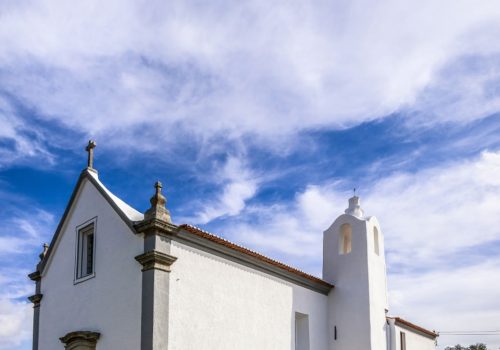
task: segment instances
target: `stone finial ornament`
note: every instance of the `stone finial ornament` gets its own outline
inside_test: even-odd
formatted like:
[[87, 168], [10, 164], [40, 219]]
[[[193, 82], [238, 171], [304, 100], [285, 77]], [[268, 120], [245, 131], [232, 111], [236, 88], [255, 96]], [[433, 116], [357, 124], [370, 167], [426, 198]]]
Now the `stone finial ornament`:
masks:
[[354, 196], [349, 199], [349, 206], [345, 211], [346, 214], [352, 215], [356, 217], [361, 218], [364, 216], [364, 212], [362, 208], [361, 210], [360, 203], [360, 199], [358, 196]]
[[88, 162], [87, 167], [90, 169], [94, 169], [93, 166], [94, 151], [93, 150], [96, 146], [97, 145], [95, 141], [94, 140], [90, 140], [89, 139], [88, 144], [85, 149], [88, 153]]
[[43, 260], [47, 253], [49, 246], [47, 243], [44, 243], [43, 246], [43, 250], [39, 256], [40, 260]]
[[165, 206], [166, 202], [166, 198], [162, 195], [161, 191], [162, 189], [162, 185], [160, 181], [155, 182], [155, 193], [150, 200], [151, 206], [145, 213], [145, 220], [156, 219], [171, 223], [171, 219], [170, 214], [168, 210]]

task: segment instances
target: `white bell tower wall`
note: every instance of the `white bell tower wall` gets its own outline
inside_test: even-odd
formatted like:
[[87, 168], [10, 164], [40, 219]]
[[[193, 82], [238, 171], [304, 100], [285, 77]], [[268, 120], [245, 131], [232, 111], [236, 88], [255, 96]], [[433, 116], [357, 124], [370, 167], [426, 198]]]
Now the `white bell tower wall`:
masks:
[[388, 307], [387, 301], [386, 272], [383, 235], [376, 217], [365, 218], [362, 210], [359, 205], [359, 197], [354, 197], [349, 200], [349, 207], [343, 215], [339, 216], [331, 226], [324, 232], [323, 253], [323, 279], [335, 285], [329, 296], [329, 305], [330, 349], [341, 350], [386, 350], [386, 311]]

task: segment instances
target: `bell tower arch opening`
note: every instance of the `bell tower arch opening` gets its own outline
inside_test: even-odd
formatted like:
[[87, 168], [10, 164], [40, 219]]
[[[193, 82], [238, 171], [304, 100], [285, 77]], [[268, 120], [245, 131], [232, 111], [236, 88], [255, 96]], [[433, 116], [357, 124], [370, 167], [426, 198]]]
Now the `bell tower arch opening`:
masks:
[[376, 255], [380, 255], [379, 238], [379, 232], [377, 228], [378, 227], [374, 227], [373, 229], [374, 247], [374, 251]]
[[340, 228], [339, 237], [339, 254], [342, 255], [349, 254], [352, 250], [352, 227], [351, 225], [346, 223], [347, 224], [343, 224]]

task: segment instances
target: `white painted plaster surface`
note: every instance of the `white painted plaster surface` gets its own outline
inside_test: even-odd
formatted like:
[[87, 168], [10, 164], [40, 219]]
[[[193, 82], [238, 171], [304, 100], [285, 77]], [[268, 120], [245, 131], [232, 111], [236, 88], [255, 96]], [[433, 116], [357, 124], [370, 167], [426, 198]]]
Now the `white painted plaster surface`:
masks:
[[[331, 342], [331, 349], [350, 350], [362, 349], [371, 350], [386, 349], [387, 343], [385, 331], [387, 300], [384, 249], [382, 233], [375, 218], [365, 218], [359, 215], [343, 214], [337, 218], [328, 230], [324, 234], [324, 245], [323, 278], [336, 286], [329, 296], [330, 332], [337, 326], [337, 339]], [[343, 224], [349, 224], [352, 228], [352, 251], [347, 254], [339, 254], [339, 235]], [[375, 247], [373, 231], [374, 226], [378, 226], [379, 236], [379, 256], [375, 252]], [[360, 207], [357, 213], [362, 213]]]
[[[369, 277], [369, 285], [370, 297], [369, 301], [370, 309], [370, 321], [372, 329], [371, 337], [372, 349], [384, 349], [387, 347], [386, 330], [386, 311], [388, 309], [387, 283], [384, 244], [384, 236], [377, 219], [374, 217], [369, 217], [366, 221], [367, 227], [366, 237], [367, 239], [367, 250]], [[377, 228], [379, 243], [379, 254], [375, 253], [374, 228]]]
[[292, 284], [228, 260], [173, 241], [171, 253], [179, 259], [174, 263], [170, 277], [170, 301], [169, 350], [212, 350], [234, 349], [285, 350], [294, 349], [295, 327], [295, 311], [307, 314], [309, 318], [311, 350], [326, 350], [327, 338], [327, 297], [321, 294]]
[[[72, 331], [87, 330], [101, 332], [101, 337], [97, 344], [97, 349], [102, 350], [120, 349], [125, 350], [136, 350], [140, 348], [141, 312], [141, 265], [133, 258], [143, 252], [143, 238], [134, 234], [92, 184], [88, 180], [84, 180], [83, 185], [63, 228], [60, 236], [42, 277], [42, 289], [43, 299], [41, 303], [40, 326], [40, 350], [50, 350], [63, 349], [63, 345], [58, 338]], [[74, 285], [76, 226], [97, 216], [95, 243], [96, 247], [95, 262], [95, 277]]]
[[405, 327], [401, 327], [395, 324], [395, 332], [394, 337], [395, 335], [396, 350], [401, 350], [400, 337], [400, 332], [404, 332], [406, 335], [406, 350], [435, 350], [436, 348], [435, 342], [434, 340], [424, 336], [417, 332], [409, 329]]

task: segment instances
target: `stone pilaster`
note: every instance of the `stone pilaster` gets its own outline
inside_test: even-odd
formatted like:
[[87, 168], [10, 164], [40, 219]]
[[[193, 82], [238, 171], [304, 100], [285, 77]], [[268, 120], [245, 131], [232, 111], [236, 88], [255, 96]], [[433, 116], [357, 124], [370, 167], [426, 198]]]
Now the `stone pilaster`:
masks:
[[37, 265], [36, 269], [37, 270], [27, 276], [36, 283], [35, 290], [35, 294], [27, 298], [33, 303], [34, 310], [33, 317], [33, 333], [32, 350], [38, 350], [39, 338], [40, 309], [40, 304], [43, 296], [41, 292], [41, 278], [40, 267], [42, 262], [46, 255], [48, 249], [48, 245], [44, 243], [42, 253], [39, 255], [40, 261]]
[[169, 299], [170, 271], [177, 258], [170, 255], [171, 247], [170, 236], [177, 233], [177, 227], [171, 223], [169, 212], [165, 207], [166, 200], [161, 193], [161, 185], [158, 181], [155, 185], [156, 193], [151, 199], [151, 207], [146, 211], [144, 220], [135, 224], [136, 232], [144, 235], [144, 253], [134, 257], [142, 266], [142, 302], [141, 325], [141, 350], [168, 350]]
[[32, 350], [38, 350], [39, 336], [40, 309], [40, 303], [43, 296], [40, 292], [41, 286], [41, 277], [40, 272], [36, 271], [28, 275], [30, 279], [36, 282], [36, 294], [32, 295], [33, 296], [28, 297], [29, 301], [33, 303], [33, 331]]

